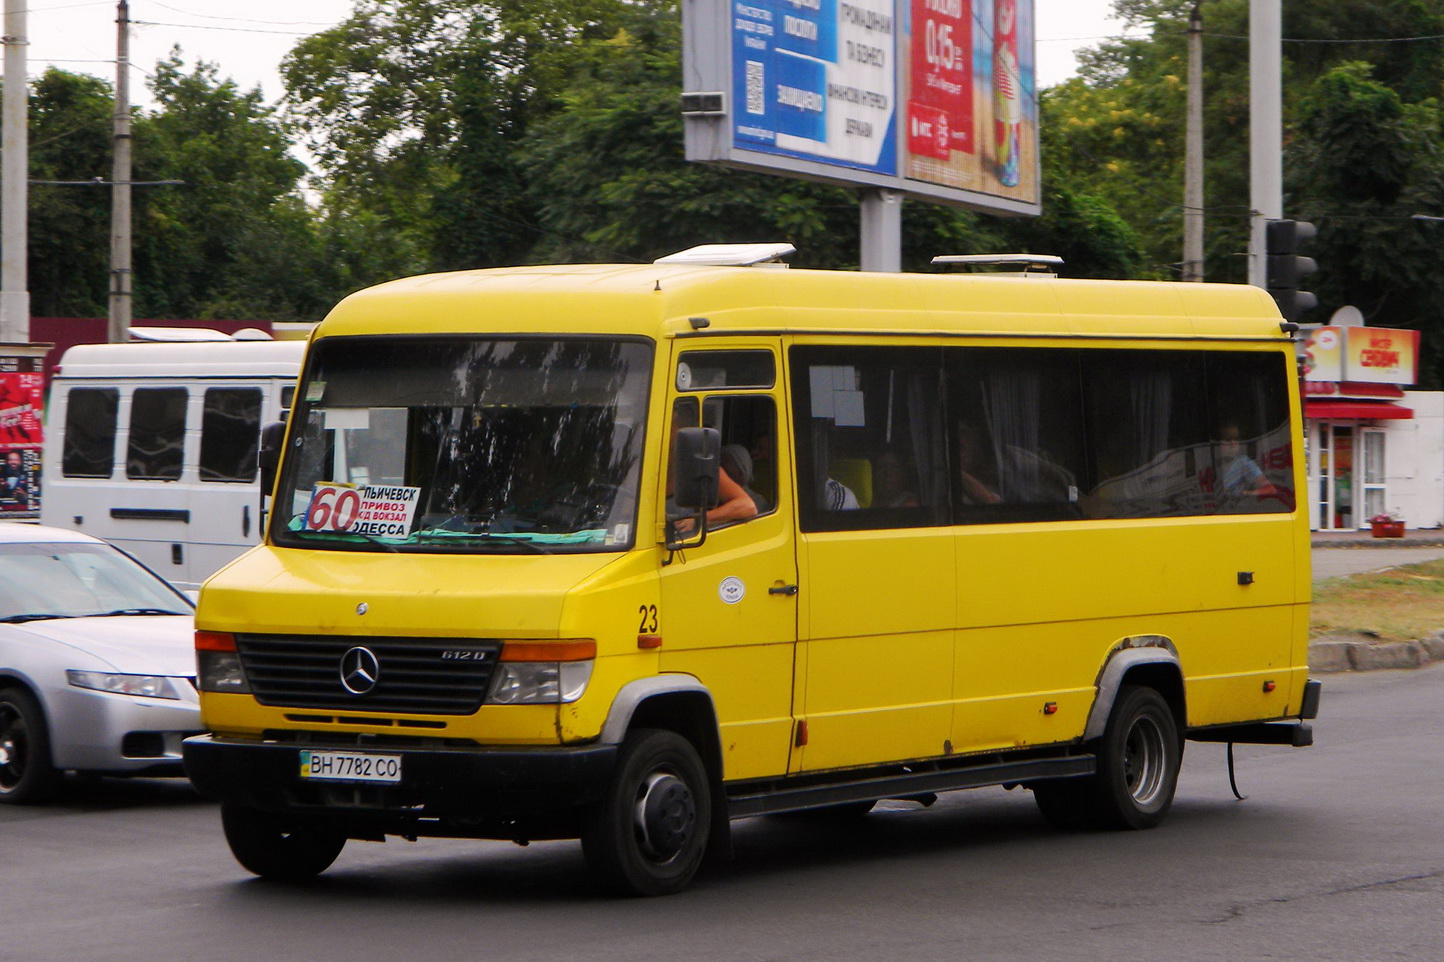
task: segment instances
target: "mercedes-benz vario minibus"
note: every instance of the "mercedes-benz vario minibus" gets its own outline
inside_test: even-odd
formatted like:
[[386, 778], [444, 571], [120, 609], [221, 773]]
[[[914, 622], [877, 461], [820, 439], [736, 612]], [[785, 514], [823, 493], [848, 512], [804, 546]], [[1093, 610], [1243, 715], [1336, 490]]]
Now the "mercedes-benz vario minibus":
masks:
[[985, 785], [1022, 785], [1053, 823], [1149, 829], [1169, 811], [1186, 739], [1306, 745], [1320, 690], [1306, 669], [1310, 557], [1292, 336], [1267, 294], [1255, 287], [933, 274], [848, 273], [730, 265], [726, 246], [645, 266], [556, 266], [485, 270], [403, 279], [349, 296], [313, 332], [279, 464], [265, 542], [215, 575], [201, 590], [196, 648], [206, 734], [186, 742], [186, 767], [198, 789], [222, 802], [223, 831], [240, 864], [263, 877], [304, 878], [328, 868], [348, 839], [433, 836], [511, 839], [580, 838], [588, 864], [609, 886], [631, 893], [671, 893], [688, 883], [707, 852], [726, 853], [732, 818], [805, 809], [866, 811], [875, 801]]

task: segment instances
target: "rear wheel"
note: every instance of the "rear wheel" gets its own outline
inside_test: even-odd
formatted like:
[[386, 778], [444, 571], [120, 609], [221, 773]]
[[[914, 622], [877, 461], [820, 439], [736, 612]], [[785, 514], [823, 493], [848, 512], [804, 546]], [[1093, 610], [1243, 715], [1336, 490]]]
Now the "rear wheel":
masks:
[[667, 730], [643, 729], [630, 733], [622, 745], [612, 783], [605, 798], [589, 818], [581, 839], [589, 868], [609, 888], [627, 895], [664, 895], [680, 891], [692, 880], [705, 854], [711, 822], [711, 795], [706, 771], [693, 745], [680, 735]]
[[1035, 784], [1033, 791], [1040, 811], [1049, 822], [1064, 828], [1090, 827], [1124, 829], [1149, 829], [1161, 823], [1172, 804], [1181, 763], [1182, 743], [1172, 711], [1158, 690], [1144, 686], [1128, 686], [1121, 690], [1097, 749], [1097, 771], [1090, 777]]
[[334, 862], [347, 841], [345, 834], [326, 827], [315, 819], [267, 812], [250, 807], [227, 803], [222, 805], [221, 813], [225, 836], [234, 856], [243, 867], [261, 878], [294, 881], [308, 879], [322, 872]]
[[52, 765], [49, 736], [41, 706], [28, 691], [13, 687], [0, 690], [0, 802], [12, 804], [27, 804], [47, 800], [55, 795], [62, 783], [63, 774]]

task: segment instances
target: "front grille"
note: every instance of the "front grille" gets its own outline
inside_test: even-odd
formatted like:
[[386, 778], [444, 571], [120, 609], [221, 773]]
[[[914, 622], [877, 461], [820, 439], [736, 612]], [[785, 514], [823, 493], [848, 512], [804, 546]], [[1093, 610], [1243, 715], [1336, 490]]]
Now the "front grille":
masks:
[[[262, 635], [239, 634], [235, 641], [256, 701], [266, 706], [353, 711], [462, 715], [472, 714], [480, 707], [490, 684], [501, 647], [500, 641], [445, 638]], [[364, 648], [375, 656], [374, 686], [358, 695], [343, 685], [342, 658], [354, 648]]]

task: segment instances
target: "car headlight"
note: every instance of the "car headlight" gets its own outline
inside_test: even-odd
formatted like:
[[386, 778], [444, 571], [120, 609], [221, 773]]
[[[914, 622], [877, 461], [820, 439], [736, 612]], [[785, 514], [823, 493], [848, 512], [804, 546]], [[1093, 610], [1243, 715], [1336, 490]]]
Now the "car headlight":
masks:
[[112, 693], [164, 699], [178, 700], [180, 696], [171, 678], [164, 676], [114, 673], [80, 670], [67, 670], [68, 683], [74, 687]]
[[513, 641], [505, 642], [486, 703], [507, 705], [572, 703], [582, 697], [592, 674], [597, 644], [591, 639], [537, 642]]

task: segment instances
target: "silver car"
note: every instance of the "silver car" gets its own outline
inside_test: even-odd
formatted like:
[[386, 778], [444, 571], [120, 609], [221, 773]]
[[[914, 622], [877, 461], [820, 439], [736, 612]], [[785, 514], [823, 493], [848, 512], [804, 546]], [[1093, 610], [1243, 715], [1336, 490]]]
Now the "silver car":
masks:
[[193, 606], [188, 598], [119, 550], [84, 534], [27, 524], [0, 521], [0, 803], [38, 802], [56, 793], [65, 770], [110, 775], [181, 775], [181, 739], [202, 730], [194, 681]]

